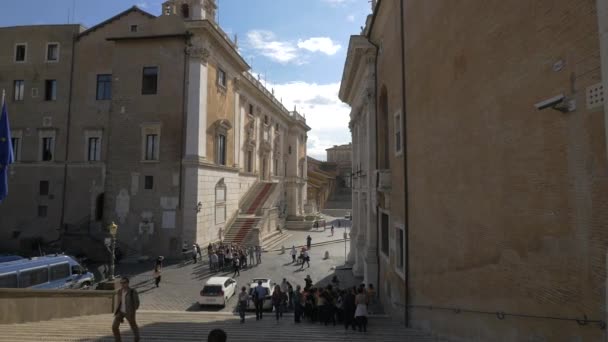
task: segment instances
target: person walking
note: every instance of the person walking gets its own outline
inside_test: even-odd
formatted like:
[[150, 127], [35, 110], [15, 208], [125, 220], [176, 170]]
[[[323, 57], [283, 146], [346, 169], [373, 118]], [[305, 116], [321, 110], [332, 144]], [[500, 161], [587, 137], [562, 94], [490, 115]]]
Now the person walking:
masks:
[[292, 259], [292, 263], [295, 263], [296, 261], [297, 252], [295, 247], [293, 244], [290, 252]]
[[253, 246], [249, 246], [248, 251], [249, 257], [249, 261], [252, 267], [255, 263], [254, 258], [254, 250]]
[[237, 276], [240, 276], [240, 261], [239, 257], [235, 254], [233, 260], [233, 265], [234, 271], [233, 278]]
[[312, 239], [310, 235], [308, 235], [306, 239], [307, 241], [307, 250], [310, 250], [311, 248], [311, 243]]
[[253, 296], [255, 307], [256, 316], [256, 320], [261, 320], [263, 317], [263, 307], [265, 299], [267, 295], [267, 291], [265, 287], [262, 286], [262, 282], [260, 279], [258, 282], [258, 286], [256, 286], [253, 292]]
[[219, 270], [223, 271], [225, 266], [225, 257], [222, 249], [219, 249], [218, 254], [218, 270]]
[[210, 268], [211, 272], [217, 272], [218, 268], [218, 262], [219, 262], [217, 254], [216, 255], [215, 251], [211, 251], [213, 252], [210, 255]]
[[161, 269], [160, 265], [156, 265], [153, 272], [153, 276], [156, 288], [158, 288], [161, 280]]
[[257, 264], [260, 264], [262, 261], [262, 251], [260, 246], [258, 244], [256, 247], [256, 252]]
[[198, 253], [196, 244], [193, 244], [192, 247], [192, 255], [193, 263], [197, 263], [197, 259]]
[[119, 326], [124, 320], [126, 318], [134, 334], [134, 341], [137, 342], [140, 340], [139, 329], [136, 322], [136, 311], [138, 310], [140, 303], [138, 294], [136, 290], [129, 287], [129, 278], [123, 277], [120, 281], [121, 288], [119, 290], [117, 294], [118, 299], [117, 308], [114, 314], [114, 320], [112, 326], [112, 331], [116, 342], [122, 342]]
[[359, 332], [364, 331], [362, 332], [367, 332], [367, 317], [368, 313], [367, 312], [368, 298], [363, 288], [359, 288], [357, 296], [355, 298], [356, 309], [355, 310], [355, 319], [358, 326]]
[[274, 308], [277, 322], [278, 322], [281, 317], [282, 319], [282, 310], [283, 294], [279, 285], [276, 285], [273, 292], [271, 300], [272, 300], [272, 304]]
[[313, 283], [311, 278], [310, 275], [307, 275], [304, 280], [305, 280], [305, 291], [307, 291], [312, 287]]
[[300, 285], [297, 285], [295, 290], [293, 294], [293, 298], [294, 316], [294, 322], [297, 323], [301, 323], [300, 319], [302, 315], [302, 296], [301, 289]]
[[[306, 251], [305, 249], [304, 254], [304, 260], [307, 264], [307, 268], [310, 268], [310, 255], [307, 249]], [[302, 269], [303, 269], [304, 263], [303, 261], [302, 265]]]
[[356, 307], [356, 303], [355, 298], [356, 300], [355, 292], [356, 288], [354, 287], [346, 290], [347, 292], [344, 297], [343, 302], [343, 313], [345, 330], [347, 330], [351, 325], [353, 330], [356, 330], [356, 321], [355, 323], [354, 318]]
[[331, 227], [330, 232], [331, 230], [331, 235], [333, 238], [334, 234], [334, 227], [332, 223]]
[[239, 314], [241, 318], [241, 323], [245, 323], [245, 313], [247, 306], [249, 296], [246, 291], [246, 286], [242, 286], [240, 294], [239, 292], [238, 300], [239, 310]]
[[201, 261], [202, 262], [203, 262], [201, 249], [198, 243], [195, 243], [196, 250], [198, 255], [198, 257]]

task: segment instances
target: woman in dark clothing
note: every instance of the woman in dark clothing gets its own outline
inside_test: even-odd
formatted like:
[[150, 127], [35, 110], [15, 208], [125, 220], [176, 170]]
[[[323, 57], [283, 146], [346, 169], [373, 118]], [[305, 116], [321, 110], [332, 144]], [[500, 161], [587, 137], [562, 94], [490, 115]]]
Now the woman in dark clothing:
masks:
[[284, 297], [279, 285], [276, 285], [271, 299], [275, 312], [277, 322], [281, 317], [282, 319], [282, 305]]
[[355, 300], [355, 291], [356, 287], [351, 289], [349, 289], [344, 297], [343, 304], [344, 320], [345, 330], [349, 328], [352, 324], [352, 329], [356, 331], [356, 323], [354, 317], [356, 307]]

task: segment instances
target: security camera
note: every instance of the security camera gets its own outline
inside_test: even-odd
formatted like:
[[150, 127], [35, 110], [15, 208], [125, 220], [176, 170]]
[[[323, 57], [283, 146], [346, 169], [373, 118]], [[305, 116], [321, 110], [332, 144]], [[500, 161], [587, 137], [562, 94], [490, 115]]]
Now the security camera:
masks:
[[540, 102], [535, 104], [535, 107], [539, 110], [543, 110], [547, 108], [553, 108], [565, 101], [565, 96], [562, 94], [556, 96]]

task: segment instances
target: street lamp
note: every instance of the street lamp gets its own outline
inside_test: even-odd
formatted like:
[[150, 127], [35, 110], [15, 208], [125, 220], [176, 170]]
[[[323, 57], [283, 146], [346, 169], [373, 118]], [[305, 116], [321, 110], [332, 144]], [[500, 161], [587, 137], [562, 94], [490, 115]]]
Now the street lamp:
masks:
[[111, 255], [110, 276], [110, 280], [114, 280], [115, 260], [116, 238], [118, 227], [113, 221], [108, 227], [110, 235], [111, 235]]

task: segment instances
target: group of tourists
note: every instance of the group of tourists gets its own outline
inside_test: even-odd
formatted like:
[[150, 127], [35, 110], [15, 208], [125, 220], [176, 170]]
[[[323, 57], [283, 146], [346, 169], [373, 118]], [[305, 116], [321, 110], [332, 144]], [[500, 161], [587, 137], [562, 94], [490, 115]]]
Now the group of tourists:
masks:
[[227, 269], [233, 269], [234, 273], [233, 277], [240, 275], [240, 269], [259, 264], [262, 262], [262, 248], [259, 246], [244, 246], [232, 243], [226, 244], [221, 242], [213, 244], [210, 243], [207, 249], [208, 254], [210, 271], [213, 272], [225, 271]]
[[352, 328], [361, 332], [367, 332], [368, 305], [375, 300], [376, 292], [372, 284], [367, 287], [363, 284], [350, 288], [340, 288], [338, 278], [334, 276], [332, 283], [324, 287], [314, 287], [312, 280], [308, 274], [304, 280], [306, 285], [303, 289], [298, 285], [294, 286], [285, 279], [279, 284], [275, 286], [269, 299], [267, 289], [260, 280], [257, 287], [252, 288], [251, 294], [247, 293], [246, 287], [242, 287], [241, 292], [238, 297], [238, 308], [241, 319], [241, 323], [245, 323], [245, 312], [249, 300], [253, 300], [256, 308], [256, 320], [263, 320], [263, 313], [264, 301], [271, 300], [275, 318], [277, 322], [281, 320], [285, 311], [293, 310], [295, 323], [300, 323], [304, 320], [314, 323], [318, 322], [325, 325], [343, 324], [346, 329]]

